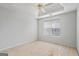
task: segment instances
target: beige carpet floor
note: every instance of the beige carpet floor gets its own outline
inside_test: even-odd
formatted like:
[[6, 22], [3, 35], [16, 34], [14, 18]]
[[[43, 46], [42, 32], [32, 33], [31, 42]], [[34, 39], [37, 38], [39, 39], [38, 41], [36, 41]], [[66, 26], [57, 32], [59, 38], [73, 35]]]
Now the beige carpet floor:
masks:
[[35, 41], [33, 42], [28, 44], [24, 44], [20, 46], [14, 47], [16, 48], [7, 49], [9, 57], [10, 56], [77, 56], [78, 55], [77, 52], [76, 48], [75, 48], [64, 46], [53, 44], [47, 42], [39, 41]]

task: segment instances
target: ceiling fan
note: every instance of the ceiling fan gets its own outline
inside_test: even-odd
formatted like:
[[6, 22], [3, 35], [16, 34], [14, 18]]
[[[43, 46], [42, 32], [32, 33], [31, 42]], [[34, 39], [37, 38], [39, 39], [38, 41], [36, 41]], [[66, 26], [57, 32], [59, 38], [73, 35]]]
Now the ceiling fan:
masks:
[[43, 16], [41, 15], [49, 14], [63, 10], [64, 10], [64, 8], [61, 4], [57, 3], [40, 3], [37, 5], [38, 9], [38, 16]]
[[45, 10], [44, 11], [45, 4], [44, 3], [40, 3], [37, 5], [38, 9], [38, 16], [41, 16], [43, 12], [44, 14]]

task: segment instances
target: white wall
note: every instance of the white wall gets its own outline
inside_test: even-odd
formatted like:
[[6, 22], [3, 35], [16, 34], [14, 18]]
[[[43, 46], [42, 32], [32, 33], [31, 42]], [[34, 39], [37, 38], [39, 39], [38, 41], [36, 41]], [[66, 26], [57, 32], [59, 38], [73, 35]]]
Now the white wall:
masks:
[[77, 49], [79, 53], [79, 6], [77, 9]]
[[17, 45], [21, 44], [25, 42], [27, 42], [25, 43], [33, 41], [37, 39], [37, 22], [35, 18], [36, 18], [36, 13], [34, 12], [36, 12], [35, 8], [33, 4], [15, 4], [12, 6], [9, 4], [10, 5], [6, 4], [2, 4], [4, 5], [0, 5], [0, 49], [3, 49], [16, 46]]
[[[71, 46], [72, 47], [76, 47], [76, 11], [71, 11], [73, 12], [64, 13], [59, 15], [53, 16], [46, 18], [39, 19], [39, 35], [38, 33], [39, 36], [39, 40], [41, 40], [55, 43], [63, 45]], [[55, 37], [51, 36], [53, 37], [45, 36], [43, 34], [43, 22], [47, 20], [53, 20], [54, 19], [60, 19], [61, 27], [61, 36]]]

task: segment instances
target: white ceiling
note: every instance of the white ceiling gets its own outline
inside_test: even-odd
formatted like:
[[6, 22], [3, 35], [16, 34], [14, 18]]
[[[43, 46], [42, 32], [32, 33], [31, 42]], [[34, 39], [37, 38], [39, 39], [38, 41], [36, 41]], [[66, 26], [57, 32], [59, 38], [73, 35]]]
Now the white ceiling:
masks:
[[[25, 11], [27, 10], [27, 6], [29, 8], [30, 4], [32, 7], [32, 5], [36, 5], [32, 3], [0, 3], [0, 8], [8, 9], [12, 10], [16, 10], [20, 11], [18, 10]], [[61, 13], [68, 12], [73, 10], [77, 10], [76, 9], [79, 4], [77, 3], [60, 3], [64, 8], [65, 9], [59, 12], [53, 12], [51, 15], [56, 15]], [[50, 15], [44, 15], [40, 17], [39, 18], [50, 16]], [[36, 8], [36, 11], [38, 14], [37, 10]], [[33, 6], [33, 7], [34, 7], [35, 6]]]
[[[45, 15], [45, 14], [54, 13], [59, 11], [64, 10], [64, 7], [58, 3], [52, 3], [41, 8], [41, 9], [39, 9], [39, 12], [40, 10], [42, 11], [41, 13], [41, 15]], [[43, 11], [42, 11], [43, 10]]]
[[50, 14], [47, 14], [39, 17], [37, 18], [42, 18], [47, 17], [51, 15], [51, 16], [56, 15], [63, 13], [72, 11], [77, 9], [77, 5], [78, 7], [79, 5], [78, 3], [60, 3], [64, 8], [65, 9], [58, 12], [54, 12]]

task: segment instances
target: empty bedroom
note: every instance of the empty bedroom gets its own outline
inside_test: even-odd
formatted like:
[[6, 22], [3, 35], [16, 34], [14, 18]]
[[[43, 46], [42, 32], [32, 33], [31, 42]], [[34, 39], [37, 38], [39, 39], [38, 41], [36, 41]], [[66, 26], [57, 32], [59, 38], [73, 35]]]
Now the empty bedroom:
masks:
[[0, 3], [0, 56], [78, 56], [79, 54], [79, 36], [78, 38], [79, 32], [79, 3]]

